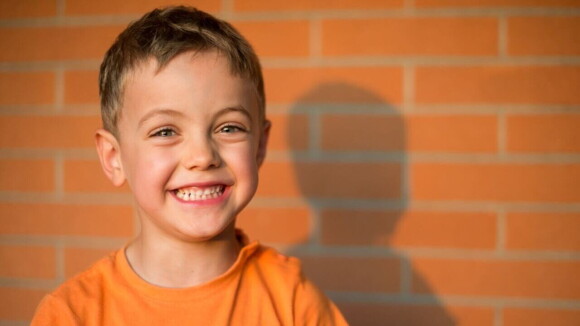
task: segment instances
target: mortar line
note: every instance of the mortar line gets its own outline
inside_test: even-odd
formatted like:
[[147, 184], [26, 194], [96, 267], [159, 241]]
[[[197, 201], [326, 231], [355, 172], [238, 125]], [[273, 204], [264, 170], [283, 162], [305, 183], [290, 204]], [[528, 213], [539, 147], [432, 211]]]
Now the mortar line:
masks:
[[61, 18], [65, 16], [66, 8], [66, 0], [56, 0], [56, 16]]
[[0, 158], [17, 158], [40, 159], [51, 159], [55, 157], [58, 153], [62, 154], [63, 158], [74, 159], [85, 159], [97, 161], [98, 159], [96, 152], [93, 148], [81, 149], [72, 149], [68, 150], [62, 149], [27, 149], [0, 149]]
[[446, 201], [427, 201], [415, 200], [410, 202], [410, 208], [417, 210], [447, 211], [466, 212], [474, 211], [495, 212], [501, 209], [512, 212], [530, 212], [528, 211], [540, 212], [580, 213], [580, 204], [576, 203], [564, 204], [540, 203], [531, 202], [509, 203], [500, 203], [489, 201], [474, 201], [468, 202]]
[[64, 112], [64, 96], [65, 90], [64, 82], [65, 84], [64, 77], [64, 68], [60, 66], [54, 70], [55, 78], [55, 87], [54, 94], [55, 98], [54, 103], [54, 109], [57, 114]]
[[234, 20], [235, 15], [234, 4], [234, 0], [222, 0], [221, 3], [221, 9], [217, 14], [216, 16], [229, 21], [230, 20]]
[[[426, 115], [430, 116], [453, 115], [486, 116], [503, 113], [508, 117], [512, 114], [541, 115], [567, 114], [580, 115], [580, 105], [536, 105], [532, 104], [510, 105], [506, 106], [489, 104], [450, 104], [424, 104], [414, 105], [404, 108], [404, 113]], [[317, 110], [320, 114], [329, 113], [343, 115], [357, 114], [387, 116], [400, 115], [404, 104], [394, 106], [389, 104], [305, 104], [290, 109], [291, 103], [268, 103], [267, 114], [287, 114], [291, 112], [299, 114], [306, 114], [312, 110]], [[56, 104], [44, 105], [0, 105], [0, 115], [34, 115], [51, 116], [64, 114], [74, 116], [99, 116], [99, 104], [95, 104], [65, 105], [63, 112], [57, 112]]]
[[309, 22], [309, 33], [310, 31], [309, 40], [309, 52], [310, 58], [314, 60], [314, 61], [322, 59], [322, 52], [323, 54], [322, 47], [322, 23], [320, 19], [316, 18], [312, 18]]
[[63, 199], [65, 194], [64, 177], [65, 177], [64, 168], [64, 158], [63, 154], [59, 151], [57, 151], [54, 156], [54, 189], [55, 197], [59, 200]]
[[[236, 13], [236, 20], [300, 20], [315, 17], [323, 19], [364, 19], [369, 18], [373, 19], [406, 18], [422, 18], [426, 17], [441, 18], [474, 18], [507, 15], [534, 16], [574, 16], [580, 14], [580, 9], [574, 8], [479, 8], [441, 8], [443, 9], [433, 8], [419, 9], [415, 7], [409, 7], [404, 5], [403, 7], [390, 9], [329, 9], [307, 10], [269, 11], [241, 12]], [[412, 5], [413, 1], [408, 1]]]
[[10, 192], [0, 192], [0, 202], [8, 202], [24, 204], [47, 204], [70, 205], [99, 205], [128, 206], [132, 204], [132, 199], [130, 194], [126, 193], [101, 193], [79, 194], [68, 194], [61, 196], [51, 193], [38, 192], [34, 193]]
[[503, 158], [507, 156], [509, 153], [507, 149], [508, 136], [507, 125], [507, 121], [506, 112], [503, 110], [499, 110], [497, 114], [497, 145], [498, 155]]
[[[237, 12], [230, 14], [237, 20], [299, 20], [308, 19], [314, 16], [324, 19], [363, 19], [370, 18], [374, 19], [405, 18], [416, 18], [431, 17], [438, 18], [485, 17], [507, 15], [557, 17], [576, 16], [580, 14], [580, 9], [574, 8], [492, 8], [475, 9], [467, 8], [419, 9], [402, 7], [393, 9], [361, 10], [339, 10], [333, 9], [272, 12]], [[66, 10], [64, 0], [57, 0], [57, 16], [53, 17], [14, 19], [0, 19], [0, 27], [28, 27], [79, 26], [92, 26], [118, 24], [126, 24], [140, 17], [140, 14], [123, 14], [119, 15], [109, 14], [81, 15], [77, 16], [65, 15]], [[228, 16], [218, 12], [218, 16], [231, 20]]]
[[407, 112], [409, 108], [415, 107], [415, 65], [410, 63], [403, 64], [403, 94], [402, 111]]
[[29, 324], [28, 322], [24, 321], [9, 321], [3, 320], [5, 321], [0, 321], [0, 326], [28, 326]]
[[[533, 56], [517, 57], [479, 56], [460, 57], [446, 56], [396, 56], [392, 55], [374, 56], [369, 55], [365, 56], [325, 57], [322, 60], [314, 60], [310, 57], [301, 58], [281, 57], [264, 57], [260, 59], [264, 69], [286, 68], [335, 67], [399, 67], [405, 64], [434, 67], [472, 67], [477, 66], [504, 67], [538, 66], [547, 67], [556, 66], [554, 67], [570, 66], [575, 68], [580, 66], [580, 56]], [[43, 71], [60, 68], [69, 69], [98, 70], [100, 62], [97, 60], [88, 59], [84, 60], [50, 61], [6, 62], [0, 62], [0, 72], [19, 71]]]
[[[424, 163], [437, 164], [457, 165], [506, 164], [521, 165], [521, 166], [542, 164], [554, 166], [563, 165], [576, 164], [580, 163], [580, 154], [511, 154], [508, 156], [500, 157], [495, 153], [458, 153], [443, 151], [437, 153], [416, 151], [412, 152], [395, 151], [391, 152], [355, 150], [345, 151], [326, 151], [322, 152], [316, 151], [316, 147], [311, 150], [307, 150], [293, 153], [291, 156], [283, 152], [273, 151], [268, 156], [267, 162], [282, 162], [287, 161], [292, 158], [304, 162], [310, 162], [314, 161], [330, 163], [391, 163], [420, 164]], [[482, 200], [470, 200], [467, 202], [488, 202], [492, 200], [480, 199]], [[314, 145], [314, 140], [309, 142]], [[457, 202], [452, 200], [448, 202]]]
[[354, 66], [363, 67], [389, 67], [394, 66], [399, 67], [406, 64], [434, 67], [472, 67], [476, 66], [491, 67], [526, 67], [533, 65], [545, 67], [556, 66], [556, 67], [567, 66], [577, 67], [580, 63], [580, 57], [576, 56], [551, 56], [547, 57], [535, 56], [527, 56], [519, 58], [513, 57], [485, 56], [451, 57], [453, 56], [422, 56], [418, 55], [408, 56], [386, 55], [368, 55], [337, 57], [325, 57], [324, 60], [312, 60], [312, 58], [303, 59], [299, 58], [268, 57], [262, 58], [262, 63], [265, 69], [282, 68], [337, 67], [350, 67]]
[[321, 222], [322, 224], [321, 217], [321, 212], [322, 210], [320, 206], [315, 204], [310, 203], [309, 208], [311, 212], [311, 229], [308, 244], [315, 247], [321, 247], [322, 245]]
[[499, 208], [496, 216], [497, 220], [496, 230], [497, 234], [496, 243], [496, 249], [500, 255], [506, 253], [507, 233], [507, 214], [504, 208]]
[[503, 326], [503, 308], [500, 303], [498, 306], [494, 307], [494, 326]]
[[26, 289], [39, 290], [51, 291], [61, 283], [55, 280], [51, 279], [46, 280], [42, 279], [28, 279], [14, 278], [0, 277], [0, 287], [6, 287]]
[[576, 300], [531, 299], [525, 298], [512, 298], [481, 296], [463, 296], [435, 294], [413, 294], [408, 299], [399, 294], [375, 293], [347, 292], [329, 291], [329, 294], [338, 301], [347, 302], [352, 302], [397, 303], [403, 303], [413, 305], [429, 305], [433, 304], [437, 305], [454, 306], [476, 306], [494, 308], [504, 306], [515, 307], [534, 308], [571, 309], [575, 310], [580, 309], [580, 301]]
[[412, 295], [412, 268], [408, 256], [402, 254], [399, 256], [400, 264], [400, 292], [402, 297], [407, 298]]
[[508, 27], [507, 18], [505, 14], [501, 14], [498, 18], [498, 56], [502, 58], [508, 57]]
[[61, 243], [65, 246], [71, 246], [84, 248], [107, 249], [115, 250], [122, 246], [126, 241], [126, 237], [85, 236], [71, 236], [49, 235], [36, 235], [32, 236], [28, 235], [4, 235], [0, 237], [0, 244], [5, 245], [13, 245], [17, 246], [22, 245], [48, 246], [56, 248], [59, 243]]
[[[410, 207], [407, 205], [403, 206], [399, 201], [393, 200], [356, 200], [340, 199], [338, 200], [326, 200], [322, 201], [326, 207], [349, 209], [354, 209], [360, 211], [388, 211], [399, 212], [405, 209], [416, 211], [447, 212], [466, 213], [471, 212], [497, 214], [498, 209], [513, 212], [563, 213], [570, 214], [576, 214], [580, 213], [580, 204], [539, 204], [533, 203], [507, 204], [507, 205], [490, 202], [465, 203], [447, 202], [439, 202], [435, 203], [423, 202], [414, 202]], [[268, 207], [302, 207], [308, 203], [302, 198], [286, 197], [269, 198], [257, 197], [252, 203], [257, 206]], [[536, 252], [543, 255], [546, 252]]]
[[322, 130], [320, 113], [316, 110], [311, 110], [308, 115], [309, 121], [308, 128], [309, 126], [309, 148], [308, 152], [309, 152], [311, 158], [319, 157], [321, 154], [321, 134]]
[[56, 275], [55, 279], [59, 284], [65, 281], [66, 277], [65, 276], [65, 262], [66, 264], [65, 257], [65, 245], [63, 239], [59, 238], [58, 238], [55, 245], [56, 255], [55, 259], [56, 261]]

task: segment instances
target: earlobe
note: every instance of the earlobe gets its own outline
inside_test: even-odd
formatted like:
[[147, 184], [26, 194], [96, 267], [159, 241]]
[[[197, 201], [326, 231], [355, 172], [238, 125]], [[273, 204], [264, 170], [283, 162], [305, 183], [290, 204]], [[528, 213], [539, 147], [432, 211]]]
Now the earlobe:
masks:
[[119, 143], [113, 134], [103, 129], [96, 130], [95, 138], [95, 142], [101, 165], [106, 176], [110, 179], [114, 186], [118, 187], [123, 185], [125, 181], [125, 176], [121, 161], [120, 150]]
[[263, 125], [257, 152], [257, 163], [259, 168], [262, 164], [266, 156], [268, 139], [271, 127], [271, 123], [269, 120], [265, 120]]

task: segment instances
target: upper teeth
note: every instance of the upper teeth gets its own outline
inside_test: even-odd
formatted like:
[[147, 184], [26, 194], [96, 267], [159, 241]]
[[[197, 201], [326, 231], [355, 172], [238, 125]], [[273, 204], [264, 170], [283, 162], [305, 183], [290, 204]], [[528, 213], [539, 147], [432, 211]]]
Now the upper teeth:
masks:
[[190, 201], [199, 200], [210, 199], [219, 197], [223, 193], [224, 189], [224, 185], [215, 186], [209, 187], [203, 189], [195, 188], [190, 188], [180, 189], [176, 190], [176, 196], [181, 199]]

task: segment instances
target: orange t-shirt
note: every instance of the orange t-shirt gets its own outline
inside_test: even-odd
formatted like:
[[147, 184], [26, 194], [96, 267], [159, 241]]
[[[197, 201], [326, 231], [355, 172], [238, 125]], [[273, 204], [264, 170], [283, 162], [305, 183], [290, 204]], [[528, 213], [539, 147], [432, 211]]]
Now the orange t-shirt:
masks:
[[101, 260], [89, 269], [68, 281], [52, 293], [46, 296], [38, 307], [31, 325], [90, 325], [255, 325], [347, 325], [337, 308], [309, 281], [304, 277], [297, 259], [284, 256], [253, 241], [242, 249], [236, 262], [226, 273], [207, 283], [189, 288], [165, 288], [152, 285], [141, 279], [128, 264], [124, 250], [120, 250]]

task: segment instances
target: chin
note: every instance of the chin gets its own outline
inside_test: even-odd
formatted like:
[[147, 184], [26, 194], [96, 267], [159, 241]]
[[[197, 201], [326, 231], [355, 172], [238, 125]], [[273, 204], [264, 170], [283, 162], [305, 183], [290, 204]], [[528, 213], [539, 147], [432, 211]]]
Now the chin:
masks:
[[192, 242], [205, 242], [213, 240], [223, 240], [227, 239], [231, 236], [233, 238], [235, 233], [234, 230], [234, 222], [222, 226], [218, 226], [218, 225], [201, 228], [198, 227], [187, 232], [184, 232], [184, 237]]

